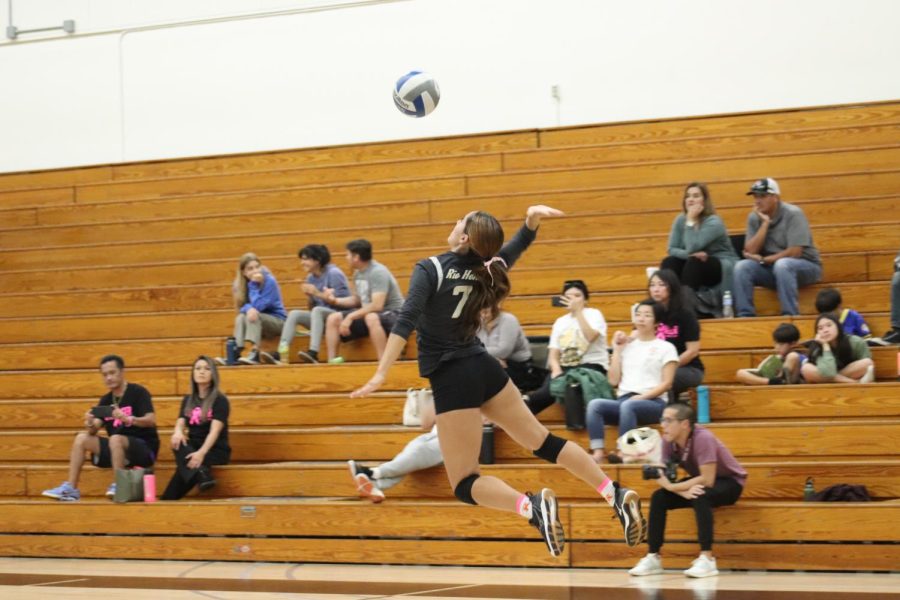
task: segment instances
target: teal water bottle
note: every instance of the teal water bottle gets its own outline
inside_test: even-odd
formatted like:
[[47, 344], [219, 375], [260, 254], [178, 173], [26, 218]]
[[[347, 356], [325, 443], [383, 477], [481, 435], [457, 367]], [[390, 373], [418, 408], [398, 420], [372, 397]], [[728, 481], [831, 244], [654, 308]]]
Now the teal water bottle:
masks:
[[702, 385], [697, 387], [697, 422], [701, 424], [706, 424], [710, 422], [709, 387]]

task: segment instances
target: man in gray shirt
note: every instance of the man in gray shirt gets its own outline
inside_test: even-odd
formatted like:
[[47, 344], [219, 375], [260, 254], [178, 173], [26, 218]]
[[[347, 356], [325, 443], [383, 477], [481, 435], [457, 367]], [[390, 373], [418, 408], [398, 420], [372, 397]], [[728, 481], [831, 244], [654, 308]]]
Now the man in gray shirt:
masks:
[[359, 239], [347, 243], [347, 262], [354, 271], [353, 279], [354, 287], [350, 296], [345, 298], [328, 297], [328, 302], [342, 310], [328, 315], [325, 334], [329, 363], [339, 363], [344, 361], [337, 354], [341, 342], [368, 336], [372, 342], [380, 360], [387, 341], [387, 333], [391, 331], [404, 299], [396, 279], [386, 267], [372, 258], [372, 247], [370, 241]]
[[773, 179], [766, 177], [754, 182], [747, 195], [754, 195], [754, 209], [748, 216], [743, 258], [735, 267], [733, 284], [735, 314], [739, 317], [750, 317], [756, 314], [753, 298], [753, 287], [759, 285], [777, 291], [782, 315], [799, 315], [798, 296], [798, 287], [813, 284], [821, 279], [822, 269], [819, 253], [813, 242], [810, 227], [805, 215], [799, 207], [781, 201], [779, 184]]

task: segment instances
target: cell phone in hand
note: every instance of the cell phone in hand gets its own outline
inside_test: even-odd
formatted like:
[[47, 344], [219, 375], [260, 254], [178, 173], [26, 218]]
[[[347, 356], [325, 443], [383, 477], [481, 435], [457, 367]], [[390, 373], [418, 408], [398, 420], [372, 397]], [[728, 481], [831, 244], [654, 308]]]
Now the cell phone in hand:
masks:
[[551, 300], [551, 305], [554, 307], [566, 307], [566, 304], [563, 303], [563, 297], [561, 296], [553, 296]]
[[110, 405], [99, 405], [91, 408], [90, 411], [94, 417], [102, 420], [103, 419], [112, 418], [113, 407]]

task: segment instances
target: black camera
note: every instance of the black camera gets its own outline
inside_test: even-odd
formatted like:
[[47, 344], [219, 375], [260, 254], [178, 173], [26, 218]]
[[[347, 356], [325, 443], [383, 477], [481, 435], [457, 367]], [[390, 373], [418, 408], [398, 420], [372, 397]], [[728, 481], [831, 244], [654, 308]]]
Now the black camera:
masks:
[[678, 462], [670, 460], [666, 463], [665, 467], [661, 467], [650, 465], [643, 465], [642, 470], [642, 475], [644, 480], [654, 480], [659, 478], [663, 472], [668, 480], [673, 483], [677, 480], [678, 472], [677, 474]]

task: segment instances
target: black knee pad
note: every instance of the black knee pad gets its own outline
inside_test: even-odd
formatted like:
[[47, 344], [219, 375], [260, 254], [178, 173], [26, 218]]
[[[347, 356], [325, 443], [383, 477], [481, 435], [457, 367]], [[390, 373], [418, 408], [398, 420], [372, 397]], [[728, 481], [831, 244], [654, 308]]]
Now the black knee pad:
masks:
[[475, 481], [481, 476], [478, 474], [471, 474], [460, 481], [455, 488], [454, 491], [455, 496], [462, 502], [473, 505], [477, 505], [477, 503], [472, 496], [472, 488]]
[[549, 432], [546, 438], [540, 448], [533, 452], [534, 456], [555, 464], [559, 455], [566, 443], [566, 440], [550, 433]]

